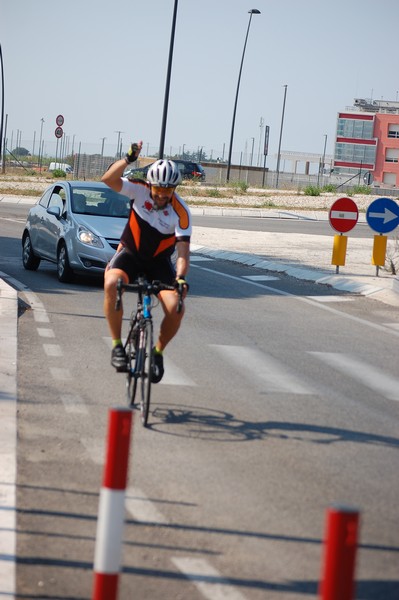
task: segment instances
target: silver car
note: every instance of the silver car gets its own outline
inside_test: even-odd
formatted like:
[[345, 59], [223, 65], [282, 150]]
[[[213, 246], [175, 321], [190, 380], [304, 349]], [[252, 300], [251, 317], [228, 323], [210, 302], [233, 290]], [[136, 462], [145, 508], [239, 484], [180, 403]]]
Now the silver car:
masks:
[[130, 201], [127, 197], [113, 191], [103, 183], [94, 182], [73, 181], [69, 182], [57, 182], [50, 186], [39, 200], [29, 211], [22, 237], [22, 260], [26, 270], [37, 270], [42, 259], [56, 263], [58, 278], [61, 282], [68, 282], [72, 280], [74, 272], [97, 274], [103, 273], [106, 265], [115, 252], [129, 214]]

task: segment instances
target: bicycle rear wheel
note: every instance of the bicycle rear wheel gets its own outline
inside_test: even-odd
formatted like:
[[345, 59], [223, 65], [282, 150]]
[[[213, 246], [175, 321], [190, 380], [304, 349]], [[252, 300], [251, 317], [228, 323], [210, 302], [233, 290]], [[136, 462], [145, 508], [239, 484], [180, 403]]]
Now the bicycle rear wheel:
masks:
[[147, 426], [149, 412], [151, 392], [151, 385], [153, 366], [153, 359], [152, 355], [153, 345], [153, 325], [151, 320], [146, 321], [143, 338], [140, 341], [144, 344], [141, 346], [142, 354], [142, 365], [143, 367], [141, 375], [141, 398], [140, 405], [142, 426]]

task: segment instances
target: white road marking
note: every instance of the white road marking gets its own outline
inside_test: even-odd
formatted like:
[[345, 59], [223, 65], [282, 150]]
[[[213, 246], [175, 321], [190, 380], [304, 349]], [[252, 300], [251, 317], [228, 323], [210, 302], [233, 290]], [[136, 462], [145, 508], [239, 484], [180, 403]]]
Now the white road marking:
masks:
[[323, 296], [315, 295], [313, 296], [307, 296], [307, 298], [323, 303], [334, 302], [343, 302], [352, 301], [355, 299], [352, 297], [348, 297], [344, 295], [327, 295]]
[[57, 344], [43, 344], [43, 347], [45, 352], [47, 356], [52, 357], [59, 357], [63, 355], [61, 347]]
[[163, 377], [159, 385], [175, 385], [190, 386], [192, 387], [197, 385], [189, 376], [185, 374], [184, 370], [174, 364], [168, 357], [165, 352], [164, 357], [164, 364], [165, 372]]
[[78, 395], [68, 394], [62, 394], [60, 398], [62, 402], [67, 413], [82, 414], [88, 414], [88, 410], [85, 404], [83, 399]]
[[33, 316], [35, 321], [40, 323], [49, 322], [49, 318], [46, 311], [45, 307], [36, 294], [30, 291], [24, 291], [24, 294], [31, 307], [33, 311]]
[[136, 520], [140, 522], [162, 523], [166, 523], [168, 522], [166, 518], [157, 508], [153, 502], [149, 500], [147, 496], [138, 488], [131, 486], [126, 489], [125, 507], [128, 513]]
[[172, 557], [171, 559], [175, 566], [190, 580], [191, 580], [200, 593], [208, 600], [245, 600], [245, 597], [234, 587], [230, 583], [228, 579], [224, 577], [204, 559], [185, 557]]
[[385, 373], [378, 368], [370, 364], [357, 359], [347, 354], [323, 352], [307, 352], [330, 366], [354, 379], [363, 385], [368, 387], [388, 399], [392, 400], [399, 401], [399, 379]]
[[274, 276], [260, 275], [252, 275], [248, 276], [243, 276], [244, 279], [247, 279], [253, 281], [272, 281], [279, 280], [279, 277]]
[[39, 328], [38, 326], [37, 331], [39, 335], [39, 336], [47, 338], [54, 338], [55, 336], [55, 335], [52, 329], [43, 328]]
[[42, 323], [47, 323], [49, 322], [49, 318], [46, 311], [44, 310], [39, 310], [37, 309], [33, 311], [34, 320], [37, 322]]
[[91, 459], [95, 464], [99, 465], [103, 465], [105, 461], [105, 438], [103, 442], [97, 441], [91, 438], [81, 438], [80, 441], [88, 453]]
[[251, 373], [251, 377], [257, 378], [266, 381], [267, 391], [272, 392], [279, 392], [308, 395], [314, 393], [311, 389], [306, 386], [299, 378], [290, 373], [288, 369], [280, 364], [280, 362], [268, 355], [252, 348], [240, 346], [209, 345], [236, 367]]
[[65, 368], [50, 367], [50, 372], [52, 376], [55, 380], [62, 381], [67, 381], [71, 379], [71, 374], [69, 370]]
[[384, 326], [394, 328], [392, 329], [399, 330], [399, 323], [393, 322], [395, 323], [384, 323]]

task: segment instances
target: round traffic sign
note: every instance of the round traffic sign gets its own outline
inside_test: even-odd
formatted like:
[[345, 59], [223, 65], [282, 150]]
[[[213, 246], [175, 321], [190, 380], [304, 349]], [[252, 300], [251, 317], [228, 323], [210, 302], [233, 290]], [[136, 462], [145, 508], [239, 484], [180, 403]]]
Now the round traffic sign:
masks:
[[367, 210], [366, 217], [367, 222], [371, 229], [381, 234], [387, 233], [395, 229], [399, 224], [399, 206], [393, 199], [382, 197], [375, 200], [370, 204]]
[[55, 135], [57, 138], [61, 138], [63, 134], [63, 131], [62, 127], [57, 127], [55, 130]]
[[61, 127], [64, 123], [64, 119], [63, 115], [58, 115], [56, 118], [56, 122], [57, 126]]
[[371, 171], [368, 171], [364, 174], [363, 179], [364, 183], [368, 186], [372, 184], [374, 179]]
[[340, 233], [345, 233], [354, 228], [358, 220], [358, 208], [355, 202], [351, 198], [343, 197], [336, 200], [331, 207], [329, 213], [329, 219], [331, 227]]

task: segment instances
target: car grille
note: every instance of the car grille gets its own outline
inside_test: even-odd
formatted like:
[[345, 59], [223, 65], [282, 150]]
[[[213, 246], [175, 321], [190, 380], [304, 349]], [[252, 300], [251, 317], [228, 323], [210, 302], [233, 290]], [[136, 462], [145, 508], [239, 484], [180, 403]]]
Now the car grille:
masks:
[[119, 244], [119, 240], [111, 239], [106, 238], [107, 243], [115, 250], [116, 250]]

